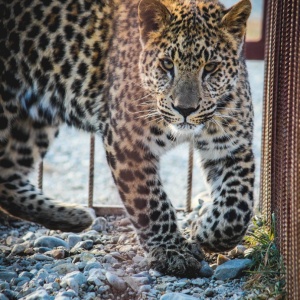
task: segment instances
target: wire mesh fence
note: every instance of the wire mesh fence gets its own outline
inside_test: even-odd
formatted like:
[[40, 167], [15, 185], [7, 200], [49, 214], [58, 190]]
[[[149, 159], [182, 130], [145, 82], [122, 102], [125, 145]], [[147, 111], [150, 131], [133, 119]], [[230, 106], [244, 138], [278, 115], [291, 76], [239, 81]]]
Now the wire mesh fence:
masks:
[[271, 221], [271, 215], [275, 212], [278, 244], [286, 266], [287, 289], [288, 299], [300, 299], [300, 262], [299, 258], [300, 240], [300, 198], [299, 194], [300, 186], [300, 81], [299, 73], [300, 69], [300, 0], [270, 0], [268, 4], [267, 37], [265, 52], [266, 65], [264, 103], [264, 128], [262, 146], [261, 193], [261, 207], [264, 215]]

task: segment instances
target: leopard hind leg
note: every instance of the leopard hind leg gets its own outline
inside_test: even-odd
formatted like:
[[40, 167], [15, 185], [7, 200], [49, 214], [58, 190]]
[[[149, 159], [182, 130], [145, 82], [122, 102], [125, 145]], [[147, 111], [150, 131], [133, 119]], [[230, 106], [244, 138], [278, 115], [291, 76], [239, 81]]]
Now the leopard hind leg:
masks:
[[61, 202], [53, 200], [45, 196], [43, 192], [30, 183], [27, 177], [30, 172], [38, 161], [45, 155], [49, 145], [58, 131], [58, 124], [51, 126], [31, 120], [28, 116], [19, 116], [15, 121], [11, 121], [10, 128], [10, 132], [4, 143], [2, 143], [0, 161], [0, 208], [7, 213], [16, 217], [41, 224], [47, 228], [73, 232], [79, 232], [90, 226], [93, 220], [93, 213], [87, 208], [71, 204], [67, 205]]

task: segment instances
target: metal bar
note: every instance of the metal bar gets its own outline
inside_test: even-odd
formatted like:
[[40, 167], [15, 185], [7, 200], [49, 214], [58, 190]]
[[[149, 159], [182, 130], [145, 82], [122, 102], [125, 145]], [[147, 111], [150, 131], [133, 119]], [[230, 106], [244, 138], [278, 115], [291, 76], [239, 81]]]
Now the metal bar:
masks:
[[191, 211], [192, 191], [193, 170], [193, 162], [194, 150], [194, 146], [193, 141], [190, 141], [189, 145], [189, 149], [188, 168], [188, 172], [187, 187], [186, 206], [186, 212], [190, 212]]
[[93, 203], [94, 185], [94, 168], [95, 150], [95, 138], [94, 134], [91, 134], [90, 141], [90, 157], [89, 174], [89, 178], [88, 197], [88, 207], [93, 207]]
[[41, 190], [43, 190], [43, 160], [39, 163], [38, 170], [38, 188]]

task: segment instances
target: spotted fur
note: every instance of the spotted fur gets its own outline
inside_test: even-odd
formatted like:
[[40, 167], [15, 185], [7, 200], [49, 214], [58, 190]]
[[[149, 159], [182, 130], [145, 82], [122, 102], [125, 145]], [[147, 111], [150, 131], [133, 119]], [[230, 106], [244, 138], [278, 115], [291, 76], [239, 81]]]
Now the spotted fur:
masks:
[[[254, 169], [252, 149], [252, 124], [253, 116], [250, 91], [242, 50], [246, 24], [251, 8], [250, 0], [242, 0], [227, 11], [218, 1], [174, 0], [96, 0], [24, 0], [0, 1], [0, 207], [11, 215], [42, 224], [49, 228], [80, 232], [91, 224], [92, 218], [87, 209], [74, 205], [68, 206], [48, 198], [26, 179], [37, 161], [44, 157], [53, 138], [57, 135], [59, 125], [63, 123], [91, 132], [102, 134], [109, 166], [128, 214], [148, 255], [150, 266], [166, 273], [184, 276], [194, 276], [198, 274], [203, 256], [201, 248], [211, 251], [221, 251], [232, 248], [242, 239], [252, 214]], [[199, 155], [205, 178], [210, 189], [211, 200], [200, 212], [199, 219], [193, 224], [191, 240], [186, 240], [179, 231], [174, 208], [163, 189], [158, 171], [160, 156], [168, 150], [189, 139], [193, 141]]]

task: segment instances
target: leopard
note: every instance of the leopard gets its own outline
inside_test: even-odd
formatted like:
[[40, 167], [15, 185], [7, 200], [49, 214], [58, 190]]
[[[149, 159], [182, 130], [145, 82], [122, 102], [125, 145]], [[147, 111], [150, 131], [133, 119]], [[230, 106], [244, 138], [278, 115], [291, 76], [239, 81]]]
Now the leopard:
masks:
[[[89, 209], [75, 203], [67, 204], [59, 199], [51, 199], [29, 181], [28, 175], [45, 156], [51, 143], [57, 135], [62, 124], [99, 135], [103, 141], [107, 161], [127, 215], [135, 229], [139, 241], [147, 256], [149, 267], [166, 274], [184, 277], [199, 276], [206, 252], [222, 252], [233, 248], [243, 239], [253, 213], [254, 158], [252, 148], [253, 122], [253, 110], [244, 50], [247, 21], [251, 11], [251, 0], [241, 0], [228, 9], [218, 1], [195, 0], [0, 0], [0, 208], [7, 214], [42, 225], [50, 229], [71, 232], [81, 232], [92, 224], [94, 217]], [[183, 142], [190, 142], [199, 157], [203, 181], [207, 184], [210, 200], [204, 204], [191, 226], [189, 236], [184, 234], [178, 224], [176, 210], [164, 190], [159, 171], [161, 156]]]

